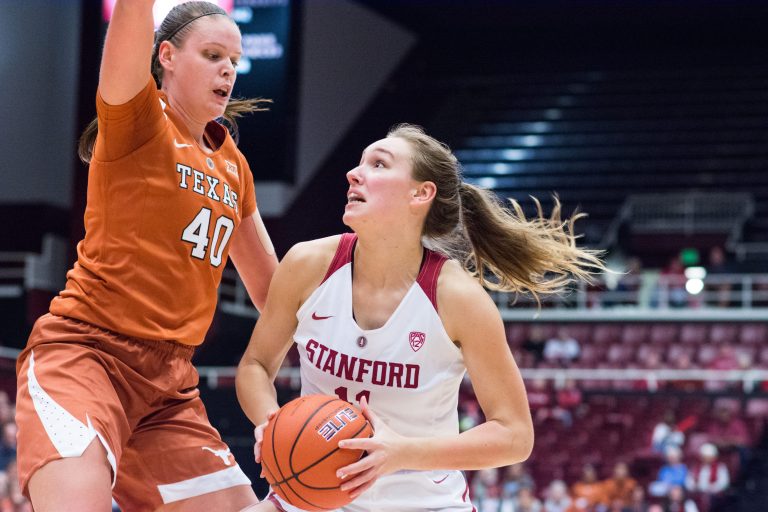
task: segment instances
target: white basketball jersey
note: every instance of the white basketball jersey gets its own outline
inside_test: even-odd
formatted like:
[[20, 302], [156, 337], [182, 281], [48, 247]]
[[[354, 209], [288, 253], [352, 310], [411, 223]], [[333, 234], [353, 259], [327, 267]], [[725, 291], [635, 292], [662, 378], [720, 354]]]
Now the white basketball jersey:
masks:
[[[459, 431], [457, 408], [460, 384], [466, 371], [461, 351], [450, 339], [437, 312], [436, 297], [437, 280], [446, 257], [426, 249], [418, 277], [392, 315], [382, 327], [370, 330], [360, 329], [353, 316], [352, 291], [352, 260], [357, 237], [353, 234], [344, 234], [324, 280], [297, 312], [298, 324], [295, 337], [300, 356], [302, 395], [319, 393], [338, 396], [356, 404], [365, 395], [372, 410], [397, 433], [411, 437], [423, 437], [457, 435]], [[348, 512], [371, 511], [391, 512], [420, 511], [449, 511], [462, 512], [475, 510], [469, 502], [466, 481], [461, 471], [405, 471], [381, 477], [374, 486], [342, 511]]]

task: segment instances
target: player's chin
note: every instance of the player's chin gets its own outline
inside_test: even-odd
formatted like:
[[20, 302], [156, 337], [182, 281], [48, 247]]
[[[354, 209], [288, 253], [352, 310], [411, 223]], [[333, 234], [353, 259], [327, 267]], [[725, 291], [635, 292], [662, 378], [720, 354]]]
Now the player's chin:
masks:
[[228, 102], [217, 99], [215, 99], [209, 103], [207, 110], [209, 115], [211, 119], [217, 119], [222, 118], [225, 112]]
[[354, 231], [357, 223], [357, 215], [346, 209], [342, 217], [342, 221], [345, 225]]
[[210, 117], [212, 120], [216, 120], [221, 118], [225, 115], [226, 108], [212, 108], [210, 111]]

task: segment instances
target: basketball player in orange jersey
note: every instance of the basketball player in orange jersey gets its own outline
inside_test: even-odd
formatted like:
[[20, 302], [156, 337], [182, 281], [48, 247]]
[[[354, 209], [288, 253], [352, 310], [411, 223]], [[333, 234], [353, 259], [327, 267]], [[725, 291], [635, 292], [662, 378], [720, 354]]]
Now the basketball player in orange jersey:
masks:
[[[471, 511], [466, 482], [460, 471], [503, 466], [526, 460], [532, 450], [534, 434], [523, 381], [506, 341], [504, 325], [497, 308], [483, 287], [537, 294], [556, 292], [573, 279], [586, 279], [603, 265], [592, 251], [576, 248], [572, 220], [560, 222], [558, 203], [551, 218], [526, 219], [516, 202], [511, 211], [500, 206], [489, 192], [462, 182], [459, 165], [451, 150], [416, 127], [403, 124], [366, 148], [358, 165], [347, 173], [349, 187], [343, 220], [355, 233], [300, 243], [288, 252], [275, 274], [264, 309], [238, 369], [237, 392], [244, 411], [257, 427], [255, 453], [258, 461], [265, 422], [278, 407], [273, 381], [289, 348], [295, 341], [300, 355], [302, 394], [323, 393], [359, 403], [376, 431], [372, 438], [341, 441], [342, 447], [364, 449], [368, 455], [337, 473], [355, 500], [343, 511]], [[467, 371], [487, 421], [460, 434], [457, 410], [459, 386]], [[251, 510], [298, 510], [274, 495]], [[290, 474], [283, 485], [290, 490]]]
[[[36, 511], [107, 512], [113, 495], [124, 511], [182, 510], [187, 511], [238, 510], [257, 501], [247, 479], [208, 420], [199, 396], [197, 372], [190, 362], [195, 346], [202, 342], [213, 315], [222, 271], [230, 254], [256, 307], [262, 308], [277, 260], [256, 207], [253, 180], [249, 166], [225, 127], [214, 121], [235, 107], [230, 100], [241, 50], [240, 30], [221, 8], [207, 2], [190, 2], [174, 8], [162, 22], [153, 45], [153, 0], [118, 0], [104, 45], [97, 99], [97, 122], [82, 136], [80, 153], [90, 164], [84, 240], [78, 245], [78, 258], [64, 289], [50, 304], [50, 313], [38, 319], [18, 363], [18, 456], [20, 480]], [[254, 109], [254, 102], [239, 105], [235, 113]]]

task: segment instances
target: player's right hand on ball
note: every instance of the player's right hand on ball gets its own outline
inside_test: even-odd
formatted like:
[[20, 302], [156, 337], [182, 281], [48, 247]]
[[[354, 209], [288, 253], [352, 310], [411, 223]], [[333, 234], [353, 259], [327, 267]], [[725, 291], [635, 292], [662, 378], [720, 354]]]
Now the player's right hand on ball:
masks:
[[[261, 448], [263, 441], [264, 431], [269, 422], [273, 419], [277, 411], [272, 411], [267, 414], [267, 421], [257, 426], [254, 431], [255, 440], [254, 451], [254, 458], [257, 463], [261, 463]], [[264, 477], [262, 469], [262, 478]]]

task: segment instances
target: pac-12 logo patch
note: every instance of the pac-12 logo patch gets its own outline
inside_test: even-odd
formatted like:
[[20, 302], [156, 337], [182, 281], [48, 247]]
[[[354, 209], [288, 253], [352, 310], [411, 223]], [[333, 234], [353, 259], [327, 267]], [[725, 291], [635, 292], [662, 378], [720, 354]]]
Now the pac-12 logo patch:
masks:
[[239, 175], [238, 174], [237, 166], [227, 160], [225, 160], [226, 167], [226, 171], [231, 174], [235, 176]]
[[425, 341], [425, 333], [413, 331], [409, 333], [409, 337], [410, 345], [414, 352], [418, 351], [424, 345]]

